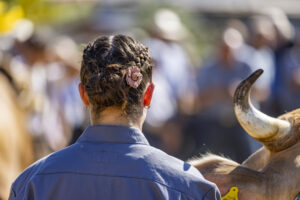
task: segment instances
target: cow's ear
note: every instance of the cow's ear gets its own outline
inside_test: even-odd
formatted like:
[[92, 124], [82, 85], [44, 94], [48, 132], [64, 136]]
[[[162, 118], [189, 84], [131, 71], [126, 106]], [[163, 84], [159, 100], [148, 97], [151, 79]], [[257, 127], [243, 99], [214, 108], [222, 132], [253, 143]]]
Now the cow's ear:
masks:
[[81, 98], [83, 103], [85, 106], [89, 106], [89, 101], [88, 96], [86, 92], [82, 83], [80, 83], [78, 87], [80, 95]]

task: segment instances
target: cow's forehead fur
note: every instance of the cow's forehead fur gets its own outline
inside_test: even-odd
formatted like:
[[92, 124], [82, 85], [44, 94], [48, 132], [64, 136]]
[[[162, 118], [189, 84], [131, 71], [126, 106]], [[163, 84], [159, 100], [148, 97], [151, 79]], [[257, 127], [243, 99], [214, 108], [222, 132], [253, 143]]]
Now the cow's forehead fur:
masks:
[[295, 109], [297, 110], [294, 110], [290, 112], [284, 114], [278, 117], [278, 119], [285, 120], [286, 120], [292, 123], [292, 125], [296, 126], [298, 125], [299, 127], [300, 123], [300, 109]]
[[297, 109], [290, 112], [284, 114], [278, 117], [278, 119], [284, 120], [290, 122], [292, 126], [292, 127], [288, 134], [287, 134], [283, 137], [276, 138], [275, 140], [269, 140], [269, 138], [259, 140], [265, 145], [263, 146], [267, 147], [271, 152], [278, 152], [286, 149], [289, 148], [294, 145], [300, 141], [300, 109]]

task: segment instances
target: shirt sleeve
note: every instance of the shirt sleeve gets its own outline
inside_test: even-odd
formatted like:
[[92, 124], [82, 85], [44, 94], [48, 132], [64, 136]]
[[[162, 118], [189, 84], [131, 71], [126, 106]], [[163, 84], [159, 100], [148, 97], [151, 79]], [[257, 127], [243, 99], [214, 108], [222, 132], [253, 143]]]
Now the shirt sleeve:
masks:
[[9, 200], [15, 200], [16, 198], [16, 194], [12, 186], [10, 192], [9, 196]]
[[202, 200], [221, 200], [221, 196], [219, 190], [218, 191], [217, 187], [213, 187], [203, 196]]

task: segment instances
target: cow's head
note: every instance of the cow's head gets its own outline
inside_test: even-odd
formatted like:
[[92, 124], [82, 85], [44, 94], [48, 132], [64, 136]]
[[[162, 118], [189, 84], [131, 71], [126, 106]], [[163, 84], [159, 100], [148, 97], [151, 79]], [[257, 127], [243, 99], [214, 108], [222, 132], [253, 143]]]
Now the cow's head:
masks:
[[252, 104], [250, 100], [250, 91], [253, 84], [263, 72], [263, 70], [259, 69], [250, 76], [247, 79], [240, 83], [235, 92], [234, 99], [234, 109], [236, 116], [238, 120], [241, 125], [250, 136], [264, 144], [264, 146], [272, 152], [276, 152], [281, 151], [290, 147], [299, 141], [300, 137], [300, 110], [296, 110], [285, 114], [277, 118], [271, 117], [261, 112], [255, 108]]
[[277, 118], [271, 117], [254, 108], [250, 100], [250, 91], [253, 84], [258, 78], [262, 74], [263, 70], [258, 70], [239, 84], [234, 95], [234, 110], [238, 120], [241, 125], [249, 135], [263, 144], [264, 146], [256, 152], [251, 155], [247, 160], [240, 164], [228, 159], [214, 155], [209, 155], [198, 159], [194, 159], [190, 162], [209, 180], [216, 183], [220, 190], [222, 195], [226, 194], [232, 186], [239, 187], [239, 199], [242, 200], [254, 199], [259, 200], [271, 200], [275, 199], [282, 200], [293, 200], [300, 192], [300, 109], [289, 112]]

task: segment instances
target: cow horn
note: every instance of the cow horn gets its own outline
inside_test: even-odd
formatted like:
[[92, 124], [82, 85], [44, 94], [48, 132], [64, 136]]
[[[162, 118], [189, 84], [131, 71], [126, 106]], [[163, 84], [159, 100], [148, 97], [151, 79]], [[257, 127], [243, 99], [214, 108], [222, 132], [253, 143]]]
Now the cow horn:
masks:
[[258, 70], [251, 74], [250, 76], [240, 83], [235, 92], [234, 97], [234, 108], [235, 114], [239, 122], [244, 129], [250, 136], [259, 141], [268, 143], [276, 140], [285, 136], [289, 132], [291, 128], [291, 124], [287, 121], [271, 117], [261, 112], [255, 108], [252, 104], [250, 99], [250, 95], [251, 87], [263, 72], [262, 68]]

